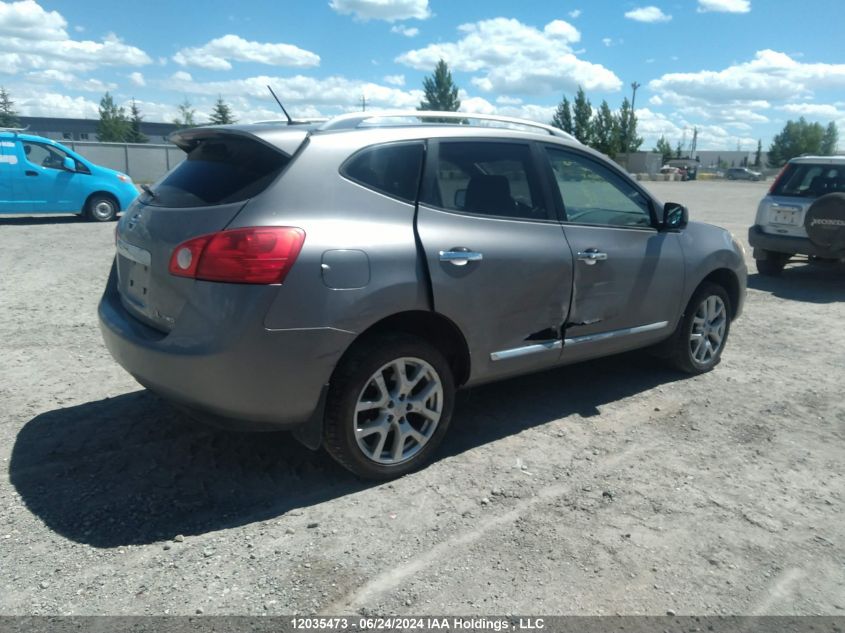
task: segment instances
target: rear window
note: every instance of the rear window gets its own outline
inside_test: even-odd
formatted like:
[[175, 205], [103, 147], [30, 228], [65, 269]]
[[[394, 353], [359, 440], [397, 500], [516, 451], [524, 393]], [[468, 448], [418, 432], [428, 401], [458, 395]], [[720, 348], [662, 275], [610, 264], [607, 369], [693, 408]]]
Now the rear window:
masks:
[[203, 139], [189, 153], [186, 159], [153, 188], [155, 196], [144, 195], [143, 202], [149, 205], [182, 208], [219, 205], [244, 201], [262, 192], [277, 176], [290, 160], [287, 155], [260, 142], [245, 138], [216, 138]]
[[819, 197], [828, 193], [839, 192], [845, 192], [845, 167], [838, 165], [823, 165], [808, 163], [792, 163], [786, 166], [784, 173], [777, 182], [772, 192], [773, 195], [799, 197]]
[[387, 144], [369, 147], [353, 155], [341, 168], [342, 175], [367, 187], [410, 203], [416, 201], [424, 150], [423, 142], [413, 142], [415, 143]]

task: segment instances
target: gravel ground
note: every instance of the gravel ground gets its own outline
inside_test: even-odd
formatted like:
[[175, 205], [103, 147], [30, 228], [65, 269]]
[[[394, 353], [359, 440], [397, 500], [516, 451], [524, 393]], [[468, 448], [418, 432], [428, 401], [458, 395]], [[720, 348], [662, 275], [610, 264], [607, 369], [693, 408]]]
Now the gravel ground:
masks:
[[[695, 379], [676, 374], [643, 354], [626, 355], [477, 388], [460, 394], [452, 430], [435, 462], [423, 471], [382, 486], [358, 482], [324, 455], [303, 449], [286, 435], [237, 435], [197, 426], [142, 389], [111, 360], [100, 339], [94, 311], [113, 255], [113, 225], [96, 225], [69, 218], [0, 218], [0, 457], [5, 467], [0, 492], [0, 614], [276, 614], [311, 613], [479, 614], [488, 613], [603, 614], [842, 614], [845, 607], [843, 484], [845, 299], [842, 268], [793, 263], [778, 281], [750, 275], [746, 313], [735, 325], [720, 367]], [[745, 241], [764, 183], [648, 183], [661, 198], [689, 204], [693, 218], [721, 224]]]

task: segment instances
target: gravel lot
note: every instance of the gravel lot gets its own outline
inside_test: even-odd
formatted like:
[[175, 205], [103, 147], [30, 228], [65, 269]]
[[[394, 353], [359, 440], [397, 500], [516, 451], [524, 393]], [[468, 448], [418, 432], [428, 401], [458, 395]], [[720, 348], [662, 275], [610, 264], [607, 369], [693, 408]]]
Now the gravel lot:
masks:
[[[113, 225], [96, 225], [69, 218], [0, 218], [0, 224], [0, 496], [0, 614], [258, 614], [325, 613], [466, 614], [502, 613], [585, 614], [842, 614], [845, 607], [845, 517], [843, 513], [845, 290], [843, 267], [793, 264], [778, 281], [750, 275], [746, 312], [733, 329], [721, 366], [697, 379], [675, 374], [642, 353], [559, 369], [461, 393], [452, 429], [436, 462], [423, 471], [386, 485], [361, 484], [321, 453], [311, 453], [285, 435], [240, 435], [197, 426], [142, 389], [111, 360], [101, 341], [94, 311], [113, 256]], [[766, 183], [660, 183], [648, 184], [663, 199], [687, 203], [693, 218], [724, 225], [743, 241]]]

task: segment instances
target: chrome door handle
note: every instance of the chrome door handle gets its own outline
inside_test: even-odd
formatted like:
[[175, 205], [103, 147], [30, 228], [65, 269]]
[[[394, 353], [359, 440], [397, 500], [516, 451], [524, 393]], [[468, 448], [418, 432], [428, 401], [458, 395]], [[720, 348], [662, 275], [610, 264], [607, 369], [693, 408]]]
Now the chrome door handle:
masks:
[[607, 253], [601, 252], [595, 249], [588, 249], [585, 251], [577, 253], [577, 258], [579, 261], [583, 261], [588, 265], [594, 265], [598, 261], [604, 261], [608, 259]]
[[448, 262], [456, 266], [463, 266], [472, 261], [483, 261], [483, 254], [479, 252], [455, 250], [448, 251], [439, 251], [439, 260], [443, 262]]

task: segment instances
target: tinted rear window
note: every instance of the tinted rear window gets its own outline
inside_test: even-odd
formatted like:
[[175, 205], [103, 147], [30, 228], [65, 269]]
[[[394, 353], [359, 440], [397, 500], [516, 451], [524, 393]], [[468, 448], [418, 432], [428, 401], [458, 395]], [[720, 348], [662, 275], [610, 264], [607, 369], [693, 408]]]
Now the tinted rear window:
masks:
[[838, 165], [823, 165], [808, 163], [792, 163], [787, 166], [783, 174], [772, 191], [773, 195], [801, 197], [817, 197], [834, 192], [845, 192], [845, 167]]
[[369, 147], [352, 156], [341, 169], [342, 175], [367, 187], [413, 204], [416, 200], [423, 157], [424, 144], [420, 142], [413, 143], [388, 144]]
[[288, 156], [260, 142], [244, 138], [218, 138], [203, 139], [189, 154], [187, 158], [154, 187], [155, 197], [144, 195], [144, 202], [150, 205], [181, 208], [218, 205], [244, 201], [260, 193], [271, 183], [290, 160]]

